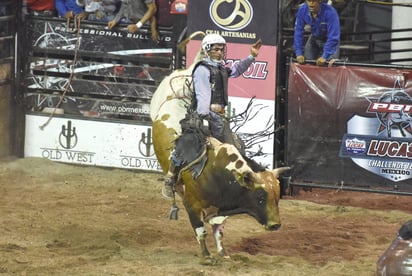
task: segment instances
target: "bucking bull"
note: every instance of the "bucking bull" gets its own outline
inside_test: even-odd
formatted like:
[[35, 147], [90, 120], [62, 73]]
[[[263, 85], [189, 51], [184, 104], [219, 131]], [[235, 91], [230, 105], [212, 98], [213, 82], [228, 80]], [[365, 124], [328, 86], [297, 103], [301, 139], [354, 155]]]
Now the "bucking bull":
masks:
[[[208, 250], [206, 243], [207, 232], [204, 223], [209, 223], [212, 227], [217, 252], [220, 257], [227, 257], [222, 241], [225, 220], [228, 216], [238, 214], [248, 214], [253, 217], [268, 230], [273, 231], [278, 229], [281, 225], [278, 206], [280, 198], [280, 184], [278, 178], [279, 174], [289, 168], [284, 167], [271, 170], [266, 170], [250, 159], [242, 156], [235, 146], [220, 142], [212, 137], [207, 137], [203, 157], [196, 160], [181, 169], [175, 188], [182, 201], [189, 216], [190, 222], [200, 246], [202, 258], [207, 265], [215, 262]], [[203, 58], [200, 50], [194, 62], [187, 70], [176, 70], [162, 81], [153, 96], [150, 109], [152, 122], [153, 143], [156, 156], [164, 173], [168, 172], [176, 140], [181, 136], [182, 132], [180, 121], [185, 118], [193, 93], [190, 85], [191, 73], [195, 64]], [[194, 175], [192, 167], [199, 164], [201, 158], [205, 160], [198, 175]]]

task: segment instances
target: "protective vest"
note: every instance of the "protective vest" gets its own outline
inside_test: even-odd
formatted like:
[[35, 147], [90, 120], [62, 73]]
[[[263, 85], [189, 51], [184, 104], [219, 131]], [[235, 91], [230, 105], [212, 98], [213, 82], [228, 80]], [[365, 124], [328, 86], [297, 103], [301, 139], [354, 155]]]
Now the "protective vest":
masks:
[[201, 60], [194, 68], [193, 73], [199, 65], [204, 65], [209, 69], [210, 73], [210, 77], [209, 82], [210, 80], [211, 94], [211, 104], [219, 104], [225, 106], [228, 104], [228, 76], [230, 75], [231, 69], [227, 67], [223, 66], [213, 66]]

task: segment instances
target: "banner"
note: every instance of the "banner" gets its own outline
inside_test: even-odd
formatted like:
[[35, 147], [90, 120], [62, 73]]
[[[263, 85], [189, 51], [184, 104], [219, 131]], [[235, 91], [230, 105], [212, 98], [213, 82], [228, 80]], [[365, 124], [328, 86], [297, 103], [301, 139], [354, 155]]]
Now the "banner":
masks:
[[[239, 129], [235, 131], [247, 141], [266, 128], [274, 122], [276, 91], [276, 55], [272, 56], [272, 53], [276, 53], [277, 47], [263, 45], [260, 50], [258, 56], [248, 69], [240, 76], [236, 78], [229, 78], [228, 84], [229, 100], [229, 105], [227, 109], [229, 112], [229, 117], [243, 112], [252, 98], [254, 98], [253, 104], [252, 117], [249, 113], [249, 120]], [[269, 168], [273, 168], [274, 146], [273, 134], [262, 141], [262, 139], [251, 148], [247, 150], [249, 156], [253, 156], [256, 161]], [[228, 66], [248, 56], [250, 52], [250, 45], [227, 43], [227, 50], [226, 65]], [[191, 41], [187, 48], [187, 56], [188, 66], [190, 66], [200, 48], [200, 41]]]
[[[269, 0], [237, 0], [231, 1], [211, 0], [191, 2], [189, 6], [188, 23], [188, 34], [201, 30], [207, 34], [216, 33], [224, 37], [227, 43], [226, 65], [230, 66], [249, 55], [251, 44], [262, 38], [263, 43], [258, 56], [245, 73], [237, 78], [230, 78], [228, 90], [230, 103], [228, 108], [229, 116], [239, 114], [245, 110], [250, 100], [254, 98], [254, 108], [252, 114], [240, 129], [232, 125], [235, 131], [246, 141], [256, 141], [251, 148], [247, 148], [247, 153], [263, 165], [269, 168], [273, 167], [274, 140], [272, 135], [262, 139], [258, 138], [260, 132], [265, 130], [268, 126], [273, 131], [274, 116], [275, 112], [277, 56], [277, 24], [278, 2]], [[200, 48], [200, 40], [191, 40], [187, 47], [187, 66], [191, 65]]]
[[66, 117], [59, 117], [55, 116], [45, 125], [49, 116], [35, 115], [29, 115], [26, 115], [26, 124], [25, 135], [31, 139], [25, 139], [25, 144], [24, 157], [39, 157], [48, 159], [52, 161], [93, 166], [114, 167], [118, 168], [143, 170], [160, 172], [161, 168], [159, 163], [156, 158], [153, 147], [151, 126], [141, 124], [107, 121], [88, 120]]
[[407, 183], [412, 177], [412, 95], [412, 70], [391, 68], [343, 66], [330, 68], [292, 63], [290, 67], [288, 89], [288, 114], [287, 157], [289, 165], [293, 165], [292, 181], [369, 186], [380, 186], [399, 189], [412, 189]]
[[277, 45], [278, 15], [278, 1], [268, 0], [235, 0], [231, 1], [219, 0], [203, 0], [201, 1], [194, 1], [189, 4], [188, 25], [188, 34], [192, 33], [196, 31], [203, 31], [206, 33], [217, 33], [223, 36], [228, 42], [241, 43], [251, 43], [261, 38], [265, 45]]

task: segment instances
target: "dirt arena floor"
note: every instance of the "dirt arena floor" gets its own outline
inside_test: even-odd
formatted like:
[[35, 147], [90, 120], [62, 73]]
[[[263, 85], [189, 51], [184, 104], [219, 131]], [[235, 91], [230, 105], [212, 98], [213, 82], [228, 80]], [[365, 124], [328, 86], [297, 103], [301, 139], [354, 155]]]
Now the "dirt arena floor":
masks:
[[[390, 244], [401, 225], [412, 218], [412, 197], [327, 190], [314, 190], [291, 197], [284, 197], [280, 204], [282, 228], [275, 232], [267, 232], [253, 219], [245, 215], [230, 217], [226, 222], [224, 242], [231, 259], [220, 260], [215, 266], [204, 266], [199, 263], [199, 248], [180, 200], [178, 202], [180, 209], [178, 220], [168, 220], [168, 214], [172, 201], [162, 198], [160, 191], [163, 184], [163, 176], [156, 173], [145, 173], [116, 169], [74, 166], [36, 158], [0, 160], [0, 275], [286, 275], [290, 276], [299, 275], [374, 275], [377, 259]], [[213, 237], [208, 235], [210, 252], [214, 252]]]

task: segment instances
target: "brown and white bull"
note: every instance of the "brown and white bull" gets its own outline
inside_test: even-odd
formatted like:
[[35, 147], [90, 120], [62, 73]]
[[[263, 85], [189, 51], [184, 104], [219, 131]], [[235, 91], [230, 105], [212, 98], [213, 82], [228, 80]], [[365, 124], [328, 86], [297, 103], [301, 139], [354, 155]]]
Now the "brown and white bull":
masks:
[[[198, 177], [194, 177], [189, 166], [181, 170], [176, 190], [182, 200], [189, 217], [190, 222], [200, 246], [202, 256], [206, 262], [214, 262], [206, 246], [206, 240], [207, 232], [204, 223], [211, 223], [217, 252], [220, 256], [227, 257], [222, 244], [223, 224], [227, 217], [236, 214], [248, 214], [253, 217], [268, 230], [277, 230], [281, 224], [278, 206], [280, 195], [280, 185], [278, 179], [279, 174], [288, 168], [280, 168], [272, 170], [256, 169], [254, 162], [244, 159], [234, 145], [222, 143], [211, 137], [206, 139], [208, 144], [204, 153], [207, 158], [204, 168]], [[194, 64], [186, 70], [175, 71], [161, 82], [151, 101], [151, 118], [153, 122], [152, 129], [154, 150], [164, 173], [168, 172], [170, 164], [170, 157], [175, 145], [175, 141], [181, 134], [180, 120], [185, 117], [191, 97], [187, 81], [190, 77]], [[200, 52], [195, 61], [201, 58]]]

